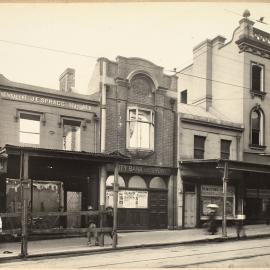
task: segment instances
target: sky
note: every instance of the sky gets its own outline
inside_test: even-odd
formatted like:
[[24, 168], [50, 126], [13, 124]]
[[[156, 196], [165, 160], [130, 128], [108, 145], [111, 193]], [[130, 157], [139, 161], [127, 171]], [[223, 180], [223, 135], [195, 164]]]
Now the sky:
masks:
[[[114, 61], [118, 55], [126, 57], [140, 57], [151, 61], [158, 65], [163, 66], [166, 73], [175, 68], [180, 69], [192, 63], [192, 48], [205, 39], [221, 35], [230, 40], [234, 29], [238, 26], [244, 10], [249, 9], [252, 19], [256, 20], [263, 16], [266, 24], [256, 23], [255, 27], [270, 33], [270, 3], [228, 2], [172, 2], [168, 3], [146, 2], [131, 3], [100, 3], [24, 4], [0, 4], [0, 74], [13, 81], [55, 89], [59, 88], [59, 75], [68, 67], [76, 69], [75, 89], [77, 93], [88, 94], [88, 83], [98, 57], [106, 57]], [[47, 50], [19, 45], [18, 43], [38, 47], [53, 49]]]

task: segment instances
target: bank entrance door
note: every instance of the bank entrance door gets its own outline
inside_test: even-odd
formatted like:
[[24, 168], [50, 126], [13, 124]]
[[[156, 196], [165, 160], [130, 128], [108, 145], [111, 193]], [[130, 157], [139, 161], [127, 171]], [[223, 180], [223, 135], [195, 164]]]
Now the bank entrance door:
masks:
[[167, 191], [152, 191], [150, 192], [149, 205], [149, 209], [150, 213], [149, 220], [150, 225], [149, 223], [151, 229], [162, 229], [167, 228], [168, 212], [168, 195]]
[[185, 204], [184, 227], [187, 228], [192, 228], [196, 226], [196, 193], [192, 192], [186, 192], [185, 195]]

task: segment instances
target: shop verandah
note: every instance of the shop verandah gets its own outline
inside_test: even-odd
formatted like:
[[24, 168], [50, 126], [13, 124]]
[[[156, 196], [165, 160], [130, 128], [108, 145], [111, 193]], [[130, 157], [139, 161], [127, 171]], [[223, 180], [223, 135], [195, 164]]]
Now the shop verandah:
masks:
[[[102, 221], [102, 216], [105, 212], [106, 180], [106, 164], [113, 164], [116, 166], [120, 162], [128, 162], [129, 158], [122, 155], [117, 152], [112, 154], [79, 152], [27, 147], [22, 147], [10, 145], [6, 145], [1, 151], [1, 163], [0, 188], [1, 193], [0, 202], [0, 213], [7, 213], [4, 218], [2, 214], [3, 227], [3, 231], [20, 234], [23, 220], [24, 202], [26, 205], [28, 215], [25, 220], [30, 233], [55, 233], [75, 232], [83, 232], [82, 228], [86, 228], [88, 224], [88, 216], [94, 216]], [[90, 205], [93, 210], [88, 212]]]
[[215, 160], [192, 160], [180, 161], [179, 164], [183, 189], [183, 223], [184, 227], [199, 227], [204, 223], [207, 218], [207, 204], [214, 203], [219, 206], [217, 214], [217, 219], [221, 220], [223, 227], [223, 231], [226, 230], [226, 224], [232, 224], [237, 215], [245, 215], [245, 220], [246, 224], [262, 223], [266, 222], [269, 217], [270, 189], [270, 165], [257, 164], [239, 161], [217, 159]]

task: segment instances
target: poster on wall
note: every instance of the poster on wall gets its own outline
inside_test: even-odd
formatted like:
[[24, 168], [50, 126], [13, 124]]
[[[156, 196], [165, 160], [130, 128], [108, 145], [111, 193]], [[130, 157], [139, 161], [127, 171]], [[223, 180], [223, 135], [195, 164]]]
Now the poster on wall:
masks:
[[[221, 186], [209, 185], [202, 185], [201, 188], [201, 216], [207, 216], [209, 210], [207, 207], [208, 204], [214, 204], [218, 205], [217, 213], [217, 217], [222, 217], [223, 213], [223, 187]], [[232, 186], [228, 186], [227, 192], [226, 211], [226, 215], [229, 217], [233, 217], [235, 214], [235, 188]]]
[[[118, 208], [148, 208], [148, 192], [146, 191], [142, 191], [124, 190], [120, 190], [118, 193]], [[110, 206], [113, 207], [113, 190], [107, 190], [106, 193], [106, 206]]]

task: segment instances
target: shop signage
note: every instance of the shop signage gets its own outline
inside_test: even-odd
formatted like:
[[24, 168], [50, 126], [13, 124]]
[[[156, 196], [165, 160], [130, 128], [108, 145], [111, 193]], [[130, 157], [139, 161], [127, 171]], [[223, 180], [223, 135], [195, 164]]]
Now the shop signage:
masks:
[[[159, 175], [170, 175], [174, 173], [173, 169], [168, 168], [156, 167], [147, 167], [135, 165], [130, 165], [120, 164], [119, 167], [119, 173], [127, 173], [140, 174]], [[110, 164], [108, 164], [107, 168], [109, 171], [113, 171], [114, 170], [114, 166]]]
[[259, 189], [259, 197], [262, 198], [270, 198], [270, 189]]
[[270, 189], [246, 189], [246, 197], [249, 198], [270, 198]]
[[[216, 216], [220, 218], [222, 216], [223, 212], [223, 188], [222, 186], [212, 185], [202, 185], [201, 188], [201, 217], [209, 215], [208, 214], [209, 209], [206, 207], [210, 204], [214, 204], [218, 205]], [[228, 217], [233, 217], [235, 214], [235, 188], [232, 186], [228, 186], [227, 189], [226, 213]]]
[[[223, 196], [223, 188], [222, 186], [210, 185], [202, 185], [201, 188], [201, 195], [204, 196]], [[233, 186], [228, 186], [227, 189], [227, 196], [234, 196], [235, 192], [235, 190]]]
[[6, 99], [17, 101], [21, 101], [26, 102], [43, 105], [58, 107], [69, 109], [84, 111], [91, 111], [92, 109], [90, 105], [81, 103], [77, 103], [68, 101], [60, 100], [62, 99], [44, 97], [40, 96], [24, 94], [12, 92], [4, 91], [0, 91], [1, 98]]
[[[146, 191], [125, 190], [124, 190], [120, 190], [118, 193], [118, 208], [148, 208], [148, 192]], [[113, 207], [113, 190], [107, 190], [106, 193], [106, 206], [110, 206]]]

